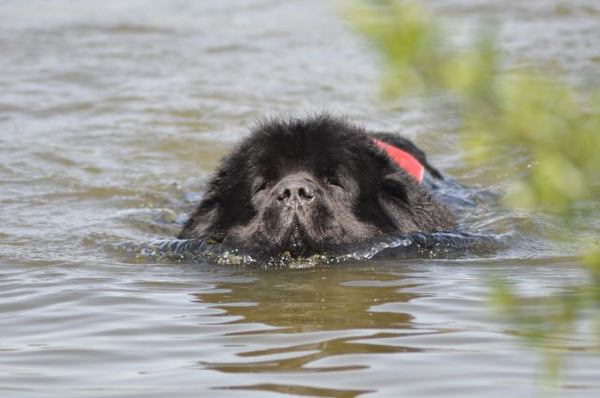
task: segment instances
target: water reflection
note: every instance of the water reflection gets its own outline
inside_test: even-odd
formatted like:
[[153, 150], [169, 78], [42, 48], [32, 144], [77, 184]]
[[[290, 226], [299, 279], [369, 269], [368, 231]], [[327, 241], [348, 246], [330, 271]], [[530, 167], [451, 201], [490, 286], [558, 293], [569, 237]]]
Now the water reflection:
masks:
[[[380, 344], [381, 339], [423, 333], [412, 329], [412, 317], [408, 313], [385, 311], [372, 311], [372, 307], [387, 303], [405, 303], [420, 296], [414, 293], [404, 292], [403, 288], [416, 286], [407, 281], [401, 270], [386, 271], [376, 264], [368, 266], [363, 264], [312, 268], [304, 270], [247, 271], [250, 278], [219, 283], [215, 290], [194, 294], [195, 301], [223, 310], [228, 319], [234, 318], [233, 324], [258, 324], [268, 326], [257, 330], [231, 333], [220, 338], [223, 345], [240, 347], [235, 356], [217, 362], [201, 361], [200, 367], [228, 373], [304, 374], [357, 371], [369, 368], [369, 363], [359, 359], [358, 355], [375, 355], [421, 351], [410, 347]], [[266, 383], [230, 387], [312, 396], [353, 397], [369, 390], [324, 389], [306, 386]], [[335, 364], [319, 364], [320, 360], [336, 358]], [[370, 339], [379, 339], [379, 344], [370, 343]]]
[[382, 313], [370, 311], [371, 306], [389, 302], [407, 302], [418, 295], [402, 292], [401, 287], [406, 285], [401, 272], [384, 272], [375, 265], [348, 265], [346, 266], [326, 266], [303, 270], [247, 271], [255, 276], [253, 283], [223, 283], [217, 293], [204, 292], [196, 294], [198, 301], [214, 303], [216, 307], [226, 310], [228, 314], [241, 317], [240, 322], [259, 322], [277, 327], [281, 332], [290, 333], [359, 328], [391, 329], [398, 328], [410, 328], [410, 315], [402, 313]]

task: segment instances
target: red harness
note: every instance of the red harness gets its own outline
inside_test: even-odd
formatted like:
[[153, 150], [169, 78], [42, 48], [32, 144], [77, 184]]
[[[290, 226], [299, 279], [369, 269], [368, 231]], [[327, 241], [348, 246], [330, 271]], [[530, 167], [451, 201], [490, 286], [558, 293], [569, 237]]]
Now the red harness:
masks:
[[380, 148], [384, 150], [390, 158], [394, 162], [411, 176], [419, 183], [422, 181], [424, 174], [424, 167], [416, 158], [407, 152], [394, 146], [373, 138], [374, 143]]

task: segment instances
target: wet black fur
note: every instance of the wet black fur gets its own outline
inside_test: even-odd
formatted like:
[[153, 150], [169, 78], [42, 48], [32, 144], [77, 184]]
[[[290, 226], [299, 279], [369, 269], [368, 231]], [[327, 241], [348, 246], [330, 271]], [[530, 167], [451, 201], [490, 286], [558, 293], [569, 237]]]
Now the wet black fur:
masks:
[[[194, 238], [216, 241], [257, 256], [277, 256], [285, 252], [301, 256], [322, 253], [338, 253], [350, 250], [353, 246], [399, 233], [449, 230], [455, 226], [454, 218], [448, 209], [440, 203], [421, 185], [389, 159], [386, 153], [373, 144], [372, 136], [406, 150], [422, 162], [433, 178], [442, 178], [441, 174], [427, 162], [426, 155], [410, 141], [396, 135], [381, 133], [371, 133], [346, 121], [325, 115], [310, 118], [287, 120], [272, 120], [263, 122], [224, 159], [210, 182], [205, 196], [185, 224], [178, 237], [183, 239]], [[290, 184], [305, 184], [311, 195], [306, 201], [283, 205], [281, 191]]]

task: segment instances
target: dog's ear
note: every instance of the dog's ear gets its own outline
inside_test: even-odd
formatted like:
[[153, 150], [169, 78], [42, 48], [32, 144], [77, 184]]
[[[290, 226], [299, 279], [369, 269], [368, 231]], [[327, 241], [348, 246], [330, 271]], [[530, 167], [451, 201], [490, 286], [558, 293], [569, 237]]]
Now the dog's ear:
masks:
[[408, 190], [410, 189], [410, 185], [414, 183], [409, 175], [405, 172], [397, 167], [389, 157], [384, 150], [371, 143], [369, 149], [369, 155], [373, 162], [374, 175], [378, 175], [379, 184], [379, 193], [387, 198], [403, 204], [408, 204], [409, 198]]
[[402, 172], [396, 171], [397, 172], [388, 173], [384, 175], [383, 174], [381, 186], [382, 190], [382, 194], [386, 195], [405, 204], [409, 204], [408, 185], [412, 182], [408, 181], [409, 177], [406, 174]]
[[209, 233], [209, 229], [215, 222], [217, 217], [219, 205], [218, 199], [212, 195], [208, 195], [202, 199], [199, 205], [186, 222], [180, 233], [178, 234], [177, 238], [181, 239], [200, 238], [205, 238]]
[[224, 238], [228, 228], [236, 222], [244, 219], [246, 209], [239, 205], [250, 202], [244, 197], [249, 189], [244, 185], [248, 178], [248, 155], [241, 147], [232, 152], [224, 158], [209, 183], [207, 192], [200, 202], [198, 206], [186, 222], [178, 236], [181, 239], [199, 238], [220, 241]]

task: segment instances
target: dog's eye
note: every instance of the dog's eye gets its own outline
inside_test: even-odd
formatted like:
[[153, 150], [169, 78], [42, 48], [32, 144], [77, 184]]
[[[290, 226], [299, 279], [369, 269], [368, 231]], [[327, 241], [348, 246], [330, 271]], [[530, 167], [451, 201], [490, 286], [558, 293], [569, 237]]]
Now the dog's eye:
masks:
[[336, 186], [341, 187], [341, 184], [339, 180], [334, 176], [329, 176], [325, 178], [327, 184]]
[[255, 185], [254, 189], [254, 193], [257, 193], [262, 191], [266, 189], [270, 186], [270, 182], [267, 180], [259, 180]]

